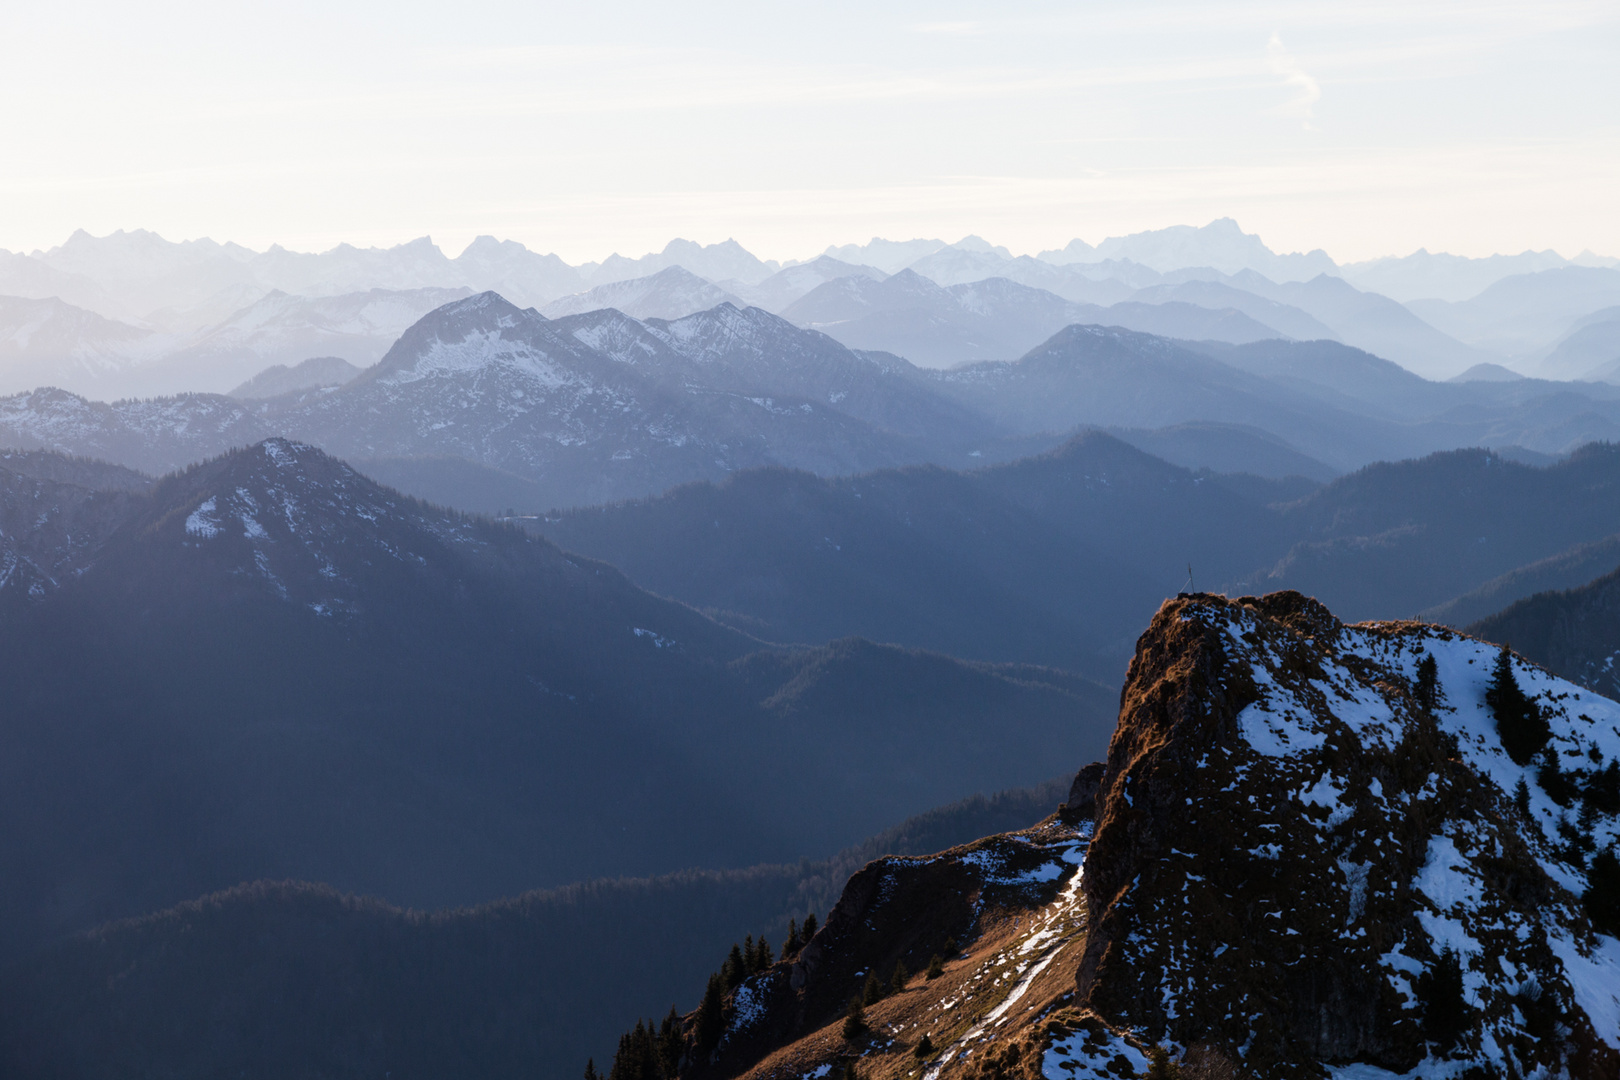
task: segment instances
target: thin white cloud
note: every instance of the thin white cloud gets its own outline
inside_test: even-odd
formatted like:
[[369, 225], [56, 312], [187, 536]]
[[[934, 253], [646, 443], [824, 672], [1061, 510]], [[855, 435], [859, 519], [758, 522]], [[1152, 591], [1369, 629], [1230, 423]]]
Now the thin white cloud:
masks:
[[1267, 44], [1267, 54], [1272, 71], [1283, 79], [1284, 84], [1294, 90], [1294, 98], [1268, 111], [1276, 115], [1299, 119], [1306, 130], [1313, 130], [1314, 107], [1321, 97], [1321, 89], [1317, 80], [1303, 70], [1297, 61], [1286, 49], [1278, 33], [1273, 32]]

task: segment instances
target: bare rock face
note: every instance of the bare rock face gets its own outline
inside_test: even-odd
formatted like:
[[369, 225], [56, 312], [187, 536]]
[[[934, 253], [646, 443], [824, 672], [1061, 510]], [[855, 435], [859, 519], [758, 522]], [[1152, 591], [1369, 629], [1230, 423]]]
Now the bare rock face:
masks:
[[1089, 819], [1095, 816], [1095, 801], [1106, 767], [1103, 762], [1096, 762], [1082, 768], [1076, 775], [1063, 806], [1065, 813], [1079, 814]]
[[[851, 877], [825, 924], [797, 955], [749, 978], [726, 999], [726, 1031], [707, 1060], [689, 1050], [692, 1077], [799, 1074], [827, 1063], [888, 1050], [902, 1058], [926, 1029], [943, 1048], [981, 1018], [987, 1002], [1016, 1004], [1015, 988], [1026, 983], [1043, 958], [1078, 940], [1072, 912], [1065, 916], [1059, 909], [1079, 906], [1078, 888], [1064, 893], [1084, 851], [1084, 833], [1052, 819], [1026, 832], [991, 837], [926, 858], [887, 857], [872, 862]], [[887, 986], [881, 1003], [871, 1003], [868, 1033], [852, 1040], [839, 1032], [850, 998], [861, 995], [869, 974]], [[912, 976], [905, 991], [891, 985], [897, 964]], [[924, 974], [934, 959], [950, 962], [948, 976]], [[1047, 1002], [1036, 994], [1023, 1007], [1035, 1009]], [[958, 1007], [976, 997], [975, 1010]]]
[[[1260, 597], [1182, 596], [1165, 604], [1138, 643], [1107, 762], [1080, 770], [1064, 808], [1040, 826], [925, 859], [881, 859], [854, 876], [827, 924], [796, 960], [755, 976], [728, 1001], [728, 1033], [692, 1078], [837, 1076], [851, 1063], [874, 1080], [1122, 1080], [1179, 1070], [1184, 1080], [1506, 1080], [1529, 1077], [1612, 1080], [1620, 1074], [1620, 752], [1620, 706], [1485, 642], [1442, 627], [1407, 622], [1343, 625], [1322, 605], [1295, 592]], [[963, 954], [871, 1008], [865, 1035], [840, 1033], [841, 1008], [868, 973], [920, 962], [948, 932]]]
[[[1614, 845], [1620, 825], [1601, 789], [1605, 769], [1620, 756], [1620, 706], [1516, 659], [1514, 677], [1551, 726], [1548, 748], [1560, 771], [1517, 765], [1505, 754], [1487, 697], [1498, 649], [1442, 628], [1409, 623], [1342, 625], [1320, 604], [1293, 592], [1260, 598], [1184, 597], [1166, 603], [1139, 644], [1097, 799], [1095, 834], [1083, 869], [1090, 928], [1076, 978], [1077, 1002], [1117, 1030], [1132, 1029], [1148, 1042], [1223, 1047], [1256, 1077], [1320, 1075], [1352, 1062], [1419, 1076], [1478, 1068], [1488, 1075], [1616, 1076], [1620, 1067], [1620, 941], [1596, 931], [1581, 902], [1590, 863]], [[1461, 989], [1447, 989], [1441, 954], [1450, 949], [1460, 961]]]

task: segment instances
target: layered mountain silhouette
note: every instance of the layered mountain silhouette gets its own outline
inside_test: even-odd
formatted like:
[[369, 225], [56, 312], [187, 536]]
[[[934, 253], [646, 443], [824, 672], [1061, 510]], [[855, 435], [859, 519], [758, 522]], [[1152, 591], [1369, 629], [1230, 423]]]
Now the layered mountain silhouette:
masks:
[[303, 878], [413, 906], [451, 906], [597, 876], [741, 865], [830, 852], [903, 817], [968, 793], [1039, 781], [1050, 771], [1034, 747], [1061, 744], [1070, 755], [1096, 752], [1105, 737], [1110, 694], [1079, 676], [1025, 666], [993, 667], [851, 639], [811, 649], [779, 650], [630, 584], [619, 572], [508, 527], [416, 504], [307, 445], [273, 439], [164, 478], [146, 491], [100, 490], [0, 469], [4, 523], [0, 634], [6, 700], [0, 889], [7, 950], [258, 878]]
[[1121, 679], [1137, 631], [1162, 597], [1186, 586], [1190, 564], [1196, 586], [1236, 592], [1287, 587], [1309, 592], [1359, 617], [1410, 617], [1423, 610], [1469, 621], [1540, 589], [1583, 582], [1600, 573], [1619, 527], [1620, 458], [1612, 446], [1589, 446], [1554, 466], [1532, 467], [1483, 451], [1460, 451], [1369, 467], [1322, 485], [1197, 472], [1176, 467], [1101, 432], [1092, 432], [1046, 454], [963, 474], [932, 468], [889, 470], [846, 479], [824, 479], [777, 469], [743, 473], [719, 485], [689, 484], [655, 498], [544, 516], [532, 525], [564, 547], [612, 562], [639, 583], [772, 641], [815, 641], [851, 633], [988, 660], [1021, 660], [1075, 668], [1110, 683]]
[[55, 299], [27, 300], [0, 296], [0, 387], [9, 393], [42, 387], [66, 388], [103, 400], [191, 391], [224, 392], [268, 366], [294, 366], [310, 358], [333, 355], [361, 367], [375, 364], [404, 330], [437, 307], [469, 294], [467, 289], [371, 290], [334, 296], [309, 297], [243, 287], [212, 298], [206, 309], [161, 314], [154, 325], [115, 321]]
[[943, 287], [910, 268], [880, 281], [858, 276], [840, 278], [820, 286], [782, 310], [783, 317], [802, 326], [822, 330], [852, 348], [891, 352], [928, 367], [946, 367], [968, 361], [1015, 359], [1063, 327], [1076, 323], [1104, 323], [1183, 339], [1246, 342], [1283, 335], [1229, 307], [1217, 310], [1182, 303], [1118, 304], [1107, 308], [1069, 302], [1054, 294], [998, 277]]
[[[379, 363], [341, 387], [253, 400], [207, 395], [100, 403], [50, 388], [0, 399], [0, 438], [9, 444], [97, 457], [156, 474], [276, 434], [314, 443], [349, 460], [373, 463], [400, 487], [483, 511], [513, 507], [533, 511], [653, 494], [684, 481], [721, 478], [739, 469], [777, 464], [830, 476], [923, 461], [958, 468], [1037, 453], [1084, 427], [1153, 430], [1205, 424], [1205, 431], [1257, 430], [1272, 447], [1225, 437], [1206, 460], [1177, 460], [1273, 475], [1289, 452], [1313, 475], [1350, 470], [1375, 460], [1480, 444], [1557, 456], [1590, 441], [1620, 436], [1620, 388], [1539, 381], [1430, 383], [1385, 360], [1335, 342], [1192, 343], [1115, 328], [1070, 325], [1019, 358], [931, 372], [885, 351], [857, 350], [761, 310], [726, 304], [676, 320], [636, 320], [611, 308], [551, 320], [488, 293], [447, 304], [412, 325]], [[964, 301], [994, 296], [1050, 303], [1018, 287], [940, 289], [914, 275], [894, 275], [874, 288], [916, 287]], [[444, 484], [447, 467], [477, 478], [464, 485]], [[1183, 439], [1178, 453], [1197, 454], [1202, 442]]]

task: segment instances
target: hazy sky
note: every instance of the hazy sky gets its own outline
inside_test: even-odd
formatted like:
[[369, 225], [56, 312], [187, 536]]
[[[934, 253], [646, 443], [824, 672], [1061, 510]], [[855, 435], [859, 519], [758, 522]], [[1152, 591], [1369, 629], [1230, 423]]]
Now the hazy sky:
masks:
[[835, 241], [978, 233], [1020, 252], [1148, 228], [1233, 216], [1279, 251], [1323, 247], [1342, 262], [1421, 247], [1475, 255], [1533, 247], [1620, 254], [1620, 3], [1046, 3], [532, 3], [28, 4], [7, 0], [0, 48], [0, 247], [19, 250], [56, 245], [74, 229], [152, 228], [173, 240], [201, 236], [314, 250], [346, 241], [385, 246], [428, 233], [452, 254], [479, 232], [512, 238], [575, 261], [654, 250], [676, 234], [708, 243], [733, 236], [763, 257], [804, 257]]

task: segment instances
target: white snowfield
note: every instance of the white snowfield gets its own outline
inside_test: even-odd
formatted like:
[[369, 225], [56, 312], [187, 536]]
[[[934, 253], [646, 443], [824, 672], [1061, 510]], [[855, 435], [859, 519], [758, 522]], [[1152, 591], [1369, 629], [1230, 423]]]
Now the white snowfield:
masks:
[[[1499, 648], [1434, 626], [1389, 635], [1372, 628], [1346, 627], [1339, 633], [1321, 679], [1311, 683], [1338, 722], [1348, 726], [1365, 747], [1395, 748], [1401, 739], [1403, 720], [1346, 662], [1361, 658], [1415, 683], [1423, 657], [1434, 657], [1440, 694], [1437, 718], [1442, 730], [1455, 736], [1466, 765], [1495, 785], [1505, 810], [1522, 781], [1530, 793], [1530, 811], [1539, 828], [1525, 837], [1545, 873], [1565, 891], [1561, 899], [1532, 917], [1486, 900], [1480, 861], [1502, 855], [1500, 838], [1467, 818], [1447, 820], [1430, 841], [1427, 862], [1412, 884], [1424, 902], [1418, 916], [1434, 953], [1453, 948], [1462, 960], [1466, 997], [1475, 1003], [1519, 988], [1534, 980], [1526, 958], [1501, 942], [1544, 940], [1561, 965], [1561, 975], [1600, 1039], [1620, 1050], [1620, 940], [1587, 931], [1574, 903], [1586, 886], [1583, 871], [1557, 852], [1552, 841], [1573, 818], [1572, 808], [1559, 807], [1538, 785], [1536, 763], [1520, 767], [1504, 751], [1486, 696]], [[1540, 708], [1552, 727], [1551, 745], [1567, 771], [1620, 759], [1620, 705], [1515, 657], [1513, 670], [1522, 689]], [[1321, 748], [1332, 732], [1314, 708], [1271, 676], [1270, 669], [1280, 660], [1243, 638], [1246, 627], [1234, 621], [1226, 632], [1235, 651], [1254, 658], [1250, 666], [1261, 696], [1238, 717], [1243, 738], [1255, 752], [1269, 758], [1299, 757]], [[1391, 985], [1408, 998], [1422, 964], [1398, 950], [1384, 957]], [[1509, 1059], [1496, 1029], [1487, 1024], [1473, 1062], [1505, 1068]], [[1599, 813], [1589, 824], [1598, 850], [1612, 847], [1620, 837], [1620, 816]], [[1333, 807], [1343, 788], [1325, 771], [1314, 787], [1299, 793], [1300, 801]], [[1441, 1078], [1461, 1071], [1468, 1062], [1430, 1061], [1408, 1075]], [[1370, 1080], [1394, 1075], [1362, 1065], [1334, 1070], [1343, 1080]], [[1344, 820], [1333, 814], [1325, 828]]]
[[[1282, 790], [1283, 802], [1309, 811], [1272, 818], [1263, 801], [1254, 808], [1257, 820], [1285, 820], [1317, 837], [1284, 836], [1245, 853], [1258, 860], [1300, 856], [1305, 852], [1343, 852], [1326, 871], [1343, 891], [1347, 949], [1365, 937], [1362, 915], [1372, 901], [1390, 902], [1395, 884], [1376, 877], [1403, 861], [1386, 858], [1395, 829], [1426, 798], [1423, 811], [1432, 823], [1418, 870], [1408, 879], [1422, 941], [1403, 937], [1375, 962], [1402, 1008], [1419, 1017], [1417, 982], [1440, 952], [1452, 949], [1460, 959], [1470, 1027], [1451, 1053], [1430, 1046], [1430, 1056], [1402, 1075], [1360, 1062], [1325, 1067], [1334, 1080], [1443, 1080], [1485, 1065], [1500, 1075], [1569, 1075], [1566, 1067], [1536, 1072], [1520, 1060], [1526, 1023], [1519, 1002], [1552, 992], [1563, 1002], [1565, 1031], [1577, 1010], [1604, 1044], [1620, 1051], [1620, 940], [1594, 931], [1579, 900], [1587, 886], [1583, 859], [1566, 840], [1585, 829], [1598, 852], [1620, 843], [1620, 815], [1556, 804], [1538, 782], [1537, 762], [1520, 767], [1505, 752], [1486, 696], [1500, 649], [1443, 628], [1413, 624], [1364, 624], [1321, 634], [1308, 643], [1317, 667], [1306, 670], [1278, 651], [1294, 647], [1244, 608], [1198, 608], [1184, 619], [1210, 626], [1224, 638], [1226, 686], [1251, 676], [1256, 698], [1237, 715], [1235, 743], [1217, 742], [1199, 767], [1213, 768], [1218, 754], [1235, 777], [1221, 793]], [[1434, 657], [1438, 693], [1433, 716], [1441, 732], [1454, 737], [1470, 790], [1496, 806], [1484, 813], [1446, 803], [1434, 772], [1415, 794], [1394, 792], [1362, 770], [1359, 780], [1335, 773], [1332, 762], [1353, 768], [1359, 754], [1391, 755], [1412, 731], [1417, 707], [1398, 684], [1416, 687], [1423, 658]], [[1620, 705], [1514, 657], [1515, 680], [1550, 723], [1550, 746], [1565, 771], [1594, 775], [1620, 759]], [[1046, 1080], [1097, 1080], [1119, 1076], [1118, 1056], [1137, 1074], [1146, 1068], [1145, 1045], [1134, 1032], [1114, 1033], [1102, 1045], [1096, 1032], [1056, 1040], [1042, 1059]], [[1197, 965], [1183, 969], [1175, 957], [1197, 947], [1178, 938], [1173, 910], [1153, 909], [1154, 925], [1132, 931], [1126, 948], [1143, 949], [1138, 963], [1171, 939], [1171, 960], [1154, 969], [1167, 1017], [1186, 1010], [1200, 989]], [[1491, 882], [1522, 843], [1551, 882], [1551, 894], [1535, 904], [1510, 903]], [[1522, 826], [1514, 795], [1522, 783], [1528, 792], [1532, 828]], [[1369, 896], [1370, 880], [1386, 895]], [[1188, 1048], [1166, 1043], [1176, 1057]]]

